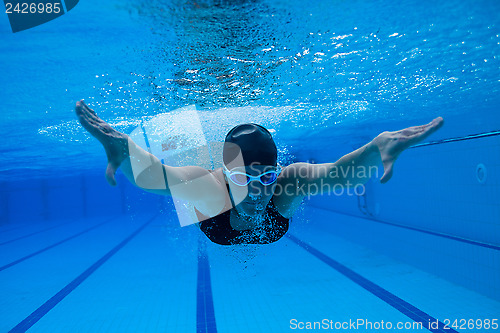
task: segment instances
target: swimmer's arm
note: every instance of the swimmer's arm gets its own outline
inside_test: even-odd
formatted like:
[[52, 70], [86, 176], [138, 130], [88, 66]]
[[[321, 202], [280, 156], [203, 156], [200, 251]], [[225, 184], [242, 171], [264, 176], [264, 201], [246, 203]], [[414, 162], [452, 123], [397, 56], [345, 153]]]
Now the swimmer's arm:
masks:
[[104, 121], [98, 117], [95, 111], [91, 109], [82, 100], [76, 103], [75, 111], [80, 122], [89, 133], [101, 142], [105, 150], [108, 160], [106, 172], [106, 178], [111, 185], [116, 185], [115, 174], [118, 168], [122, 170], [127, 179], [134, 185], [148, 192], [156, 194], [172, 196], [191, 202], [203, 215], [214, 216], [225, 206], [225, 187], [207, 170], [197, 166], [175, 167], [163, 165], [159, 159], [137, 145], [125, 134], [117, 131]]
[[392, 176], [394, 162], [405, 149], [423, 140], [441, 127], [445, 121], [439, 117], [426, 125], [416, 126], [393, 132], [383, 132], [371, 141], [360, 148], [342, 157], [337, 162], [320, 164], [298, 163], [293, 164], [285, 168], [279, 178], [284, 178], [279, 184], [284, 186], [293, 184], [299, 195], [311, 195], [334, 191], [336, 186], [353, 187], [364, 184], [373, 176], [378, 177], [378, 167], [381, 163], [385, 171], [379, 181], [385, 184]]
[[387, 182], [392, 176], [394, 162], [405, 149], [423, 140], [442, 126], [444, 122], [442, 118], [438, 117], [428, 124], [420, 126], [416, 126], [393, 132], [383, 132], [370, 142], [358, 149], [342, 157], [334, 163], [315, 164], [303, 163], [295, 163], [286, 167], [279, 176], [273, 202], [282, 216], [290, 218], [300, 205], [304, 197], [325, 193], [330, 193], [341, 190], [337, 186], [352, 187], [366, 183], [371, 176], [378, 176], [378, 167], [381, 162], [385, 170], [380, 180], [381, 184]]
[[131, 183], [145, 191], [156, 194], [170, 196], [190, 202], [202, 213], [207, 216], [215, 216], [221, 211], [225, 203], [224, 191], [226, 190], [214, 176], [207, 170], [201, 167], [195, 166], [174, 167], [162, 164], [158, 158], [139, 147], [129, 137], [128, 142], [130, 155], [121, 163], [120, 168], [124, 174]]
[[286, 167], [282, 173], [284, 177], [288, 181], [281, 181], [280, 185], [284, 186], [284, 193], [294, 193], [293, 188], [297, 196], [307, 196], [333, 192], [334, 190], [338, 191], [343, 187], [353, 187], [366, 183], [372, 175], [378, 176], [378, 166], [381, 162], [379, 149], [375, 143], [372, 141], [362, 147], [344, 156], [334, 163], [313, 164], [307, 163], [295, 163]]
[[363, 165], [366, 166], [375, 165], [375, 170], [380, 162], [380, 155], [376, 146], [371, 142], [362, 147], [344, 156], [335, 163], [314, 164], [306, 163], [295, 163], [284, 168], [278, 179], [278, 182], [273, 201], [280, 214], [286, 218], [292, 217], [304, 198], [324, 193], [328, 193], [341, 190], [337, 186], [353, 186], [367, 181], [369, 177], [360, 177], [360, 173], [353, 177], [334, 174], [334, 170], [340, 170], [344, 169], [348, 166], [352, 167], [355, 165], [359, 166]]
[[343, 156], [337, 162], [320, 165], [316, 168], [316, 172], [323, 167], [326, 168], [326, 173], [318, 177], [314, 177], [313, 181], [317, 182], [318, 180], [329, 184], [332, 186], [340, 185], [346, 187], [353, 187], [364, 184], [373, 176], [378, 177], [378, 167], [381, 163], [381, 155], [377, 144], [372, 139], [372, 141], [352, 152]]

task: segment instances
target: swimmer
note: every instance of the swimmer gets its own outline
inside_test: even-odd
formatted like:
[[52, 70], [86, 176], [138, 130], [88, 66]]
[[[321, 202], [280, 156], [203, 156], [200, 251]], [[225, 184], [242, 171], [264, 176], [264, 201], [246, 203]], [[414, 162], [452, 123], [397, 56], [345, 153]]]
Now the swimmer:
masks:
[[[158, 158], [142, 149], [126, 135], [115, 130], [82, 101], [76, 103], [75, 111], [82, 126], [104, 146], [108, 161], [105, 177], [111, 186], [116, 186], [115, 173], [119, 167], [130, 182], [143, 190], [160, 195], [174, 196], [189, 202], [194, 206], [200, 230], [213, 242], [222, 245], [245, 244], [267, 244], [279, 240], [288, 231], [289, 221], [305, 197], [330, 192], [339, 188], [353, 188], [365, 184], [372, 175], [368, 172], [382, 163], [384, 172], [379, 182], [385, 183], [391, 178], [395, 161], [404, 150], [428, 137], [443, 125], [443, 118], [437, 117], [426, 125], [416, 126], [392, 132], [385, 131], [360, 148], [342, 157], [335, 162], [322, 164], [296, 163], [283, 167], [278, 164], [276, 146], [269, 131], [262, 126], [252, 123], [239, 125], [230, 130], [226, 136], [223, 148], [223, 167], [215, 170], [209, 170], [196, 166], [174, 167], [162, 164]], [[148, 162], [135, 175], [133, 166], [142, 161]], [[350, 172], [354, 170], [366, 172]]]

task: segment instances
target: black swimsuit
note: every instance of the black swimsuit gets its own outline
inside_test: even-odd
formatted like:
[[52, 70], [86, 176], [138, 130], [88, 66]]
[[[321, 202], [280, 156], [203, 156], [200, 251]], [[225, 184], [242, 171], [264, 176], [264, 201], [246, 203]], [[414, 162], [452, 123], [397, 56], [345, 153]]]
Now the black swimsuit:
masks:
[[[200, 230], [213, 242], [222, 245], [247, 244], [267, 244], [275, 242], [282, 238], [288, 230], [289, 226], [289, 220], [280, 214], [271, 199], [266, 208], [264, 221], [255, 228], [248, 230], [237, 230], [231, 227], [230, 218], [231, 212], [234, 208], [214, 217], [206, 219], [199, 223]], [[206, 218], [201, 213], [195, 210], [199, 220]]]

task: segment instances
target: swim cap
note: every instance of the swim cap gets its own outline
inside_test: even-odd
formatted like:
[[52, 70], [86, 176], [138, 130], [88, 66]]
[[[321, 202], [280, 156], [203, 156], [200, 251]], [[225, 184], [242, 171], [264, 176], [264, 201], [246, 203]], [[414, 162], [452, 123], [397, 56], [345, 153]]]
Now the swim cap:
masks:
[[231, 129], [226, 136], [223, 151], [223, 161], [225, 165], [229, 167], [230, 163], [237, 160], [240, 153], [242, 155], [244, 166], [249, 166], [253, 163], [258, 163], [264, 165], [277, 165], [277, 149], [271, 134], [267, 129], [260, 125], [252, 123], [248, 123], [239, 125]]

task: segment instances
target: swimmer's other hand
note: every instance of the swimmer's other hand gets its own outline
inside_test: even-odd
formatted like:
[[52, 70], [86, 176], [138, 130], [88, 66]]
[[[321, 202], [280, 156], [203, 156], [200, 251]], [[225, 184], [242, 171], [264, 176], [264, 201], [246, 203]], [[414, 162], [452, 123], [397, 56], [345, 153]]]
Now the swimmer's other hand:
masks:
[[78, 118], [83, 127], [93, 136], [101, 142], [106, 152], [108, 163], [106, 170], [106, 178], [109, 184], [113, 186], [116, 186], [115, 174], [118, 168], [125, 158], [129, 157], [128, 142], [128, 136], [115, 130], [107, 123], [98, 117], [95, 111], [91, 109], [85, 104], [83, 100], [76, 102], [75, 111]]
[[403, 151], [409, 147], [423, 140], [436, 131], [445, 123], [442, 117], [437, 117], [429, 123], [425, 125], [409, 127], [395, 132], [384, 132], [378, 135], [373, 141], [378, 147], [384, 169], [384, 173], [380, 180], [381, 183], [386, 183], [392, 176], [394, 162]]

